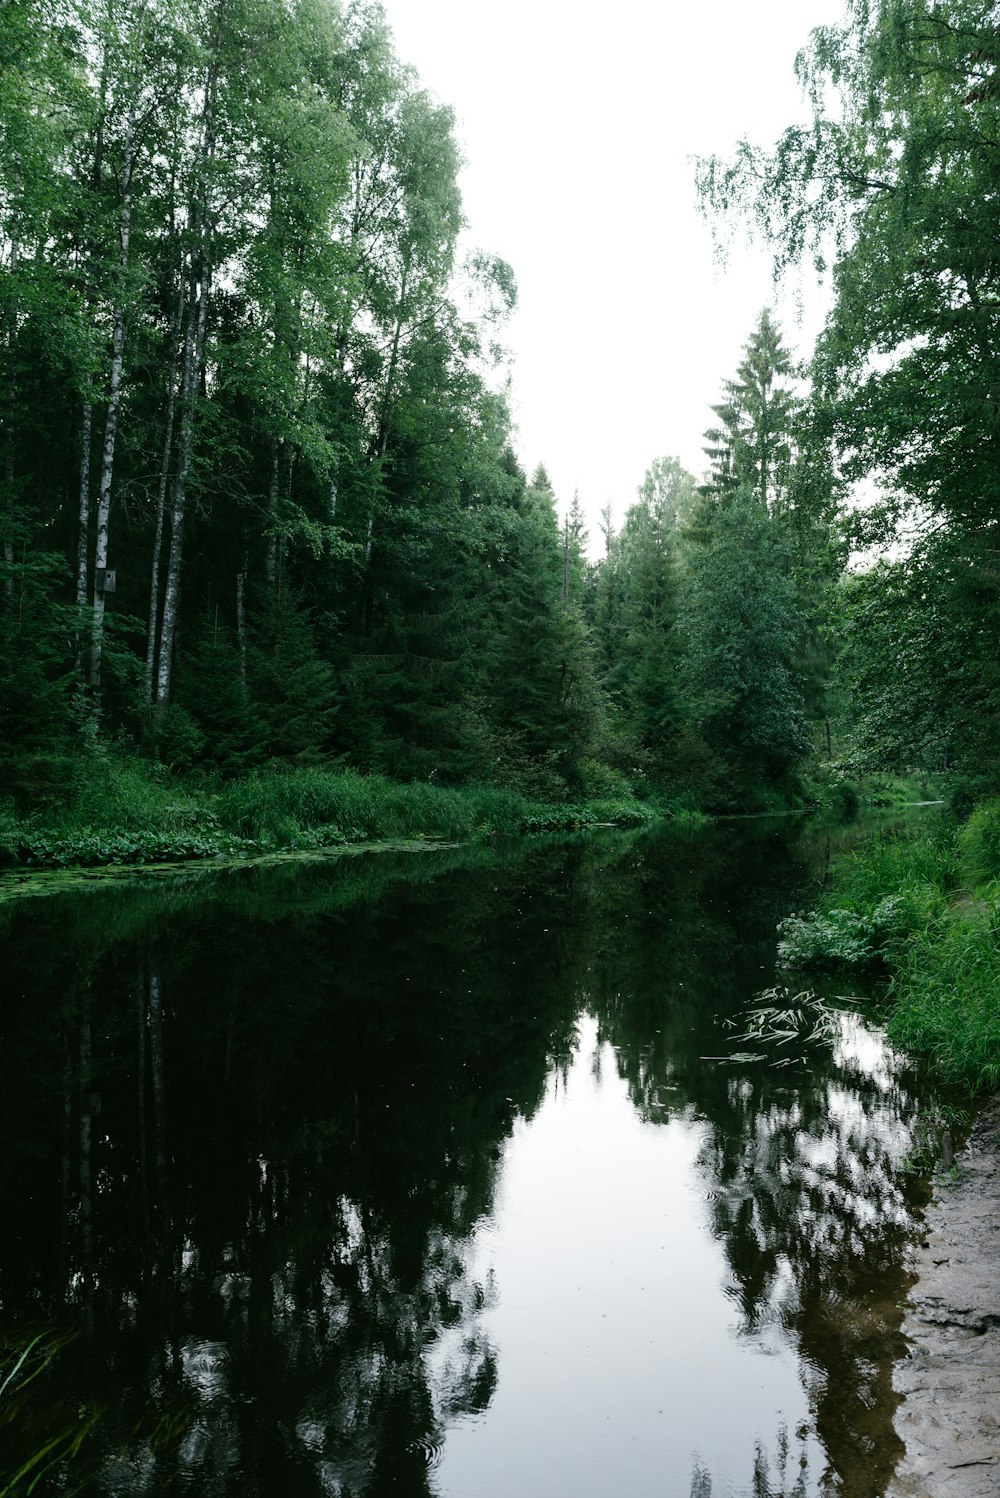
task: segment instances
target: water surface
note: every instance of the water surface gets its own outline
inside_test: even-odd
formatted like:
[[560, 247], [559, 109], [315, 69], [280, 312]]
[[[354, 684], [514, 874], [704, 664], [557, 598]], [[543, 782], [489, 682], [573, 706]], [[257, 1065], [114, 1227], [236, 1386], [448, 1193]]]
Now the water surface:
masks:
[[844, 1008], [833, 1045], [797, 1044], [733, 1062], [747, 1005], [774, 979], [775, 921], [809, 899], [828, 852], [822, 832], [760, 822], [692, 832], [532, 845], [517, 854], [385, 855], [37, 899], [5, 912], [0, 1065], [0, 1322], [9, 1333], [35, 1324], [76, 1334], [37, 1381], [18, 1434], [0, 1425], [0, 1449], [10, 1468], [34, 1436], [88, 1416], [96, 1423], [74, 1467], [102, 1495], [437, 1495], [441, 1498], [598, 1495], [881, 1494], [897, 1457], [891, 1388], [914, 1180], [904, 1169], [918, 1098], [914, 1076], [861, 1008]]

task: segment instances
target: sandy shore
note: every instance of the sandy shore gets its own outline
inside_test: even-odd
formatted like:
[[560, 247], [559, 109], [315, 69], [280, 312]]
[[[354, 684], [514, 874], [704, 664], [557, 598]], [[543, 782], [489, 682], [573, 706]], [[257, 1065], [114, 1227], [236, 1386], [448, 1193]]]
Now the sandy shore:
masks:
[[926, 1214], [926, 1233], [917, 1250], [914, 1265], [918, 1280], [911, 1290], [903, 1330], [911, 1345], [909, 1357], [898, 1365], [893, 1382], [902, 1399], [894, 1421], [906, 1450], [886, 1498], [997, 1498], [1000, 1493], [1000, 1098], [979, 1116], [967, 1148], [957, 1159], [957, 1180], [939, 1183]]

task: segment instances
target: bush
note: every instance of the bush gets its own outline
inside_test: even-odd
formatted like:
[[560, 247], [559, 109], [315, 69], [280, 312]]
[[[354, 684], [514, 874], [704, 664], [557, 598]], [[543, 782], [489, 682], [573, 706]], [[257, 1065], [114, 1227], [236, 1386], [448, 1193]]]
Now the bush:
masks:
[[811, 916], [790, 916], [780, 930], [779, 955], [790, 966], [885, 963], [891, 970], [889, 1034], [898, 1044], [930, 1056], [942, 1077], [975, 1089], [1000, 1082], [1000, 884], [982, 885], [977, 900], [948, 903], [961, 871], [956, 849], [960, 849], [965, 866], [979, 881], [1000, 872], [1000, 799], [984, 803], [956, 836], [944, 819], [922, 827], [915, 837], [890, 836], [871, 841], [834, 867], [832, 892], [823, 908]]
[[913, 883], [863, 909], [834, 908], [809, 916], [790, 915], [779, 927], [778, 959], [787, 967], [809, 967], [864, 966], [879, 963], [894, 964], [902, 959], [908, 943], [915, 933], [930, 930], [946, 914], [946, 903], [940, 891], [932, 885]]
[[580, 790], [585, 797], [606, 800], [627, 801], [632, 799], [632, 787], [628, 778], [622, 771], [596, 759], [585, 759], [580, 765]]

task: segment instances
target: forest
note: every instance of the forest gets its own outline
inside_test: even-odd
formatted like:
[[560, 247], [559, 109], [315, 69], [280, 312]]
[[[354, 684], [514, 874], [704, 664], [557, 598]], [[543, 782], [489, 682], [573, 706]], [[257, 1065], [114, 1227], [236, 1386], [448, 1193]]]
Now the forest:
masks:
[[[628, 1105], [559, 1144], [528, 1254], [577, 1295], [581, 1280], [553, 1248], [560, 1178], [580, 1166], [587, 1251], [608, 1222], [655, 1257], [617, 1260], [615, 1283], [676, 1293], [669, 1317], [636, 1300], [624, 1336], [567, 1358], [602, 1378], [592, 1438], [617, 1408], [616, 1462], [633, 1451], [641, 1402], [656, 1463], [672, 1441], [688, 1464], [690, 1413], [749, 1408], [787, 1340], [807, 1422], [777, 1400], [776, 1483], [805, 1494], [807, 1459], [785, 1485], [791, 1438], [830, 1458], [821, 1490], [874, 1498], [899, 1458], [894, 1386], [917, 1200], [1000, 1075], [1000, 15], [996, 0], [846, 0], [843, 22], [811, 32], [796, 63], [809, 123], [696, 161], [693, 184], [724, 259], [756, 236], [774, 253], [776, 305], [787, 275], [825, 281], [831, 310], [804, 359], [773, 306], [748, 307], [740, 357], [706, 391], [703, 471], [660, 451], [628, 504], [589, 522], [582, 503], [520, 458], [507, 330], [517, 306], [517, 267], [467, 241], [457, 120], [399, 55], [378, 0], [3, 0], [0, 9], [0, 874], [4, 1127], [0, 1182], [12, 1246], [0, 1285], [0, 1494], [99, 1491], [251, 1493], [440, 1493], [443, 1436], [514, 1382], [482, 1327], [495, 1307], [493, 1269], [472, 1275], [474, 1235], [489, 1241], [507, 1166], [549, 1096], [562, 1109], [574, 1069]], [[526, 1437], [500, 1443], [521, 1460], [559, 1425], [548, 1343], [527, 1359]], [[609, 1145], [638, 1138], [633, 1115], [691, 1154], [682, 1195], [666, 1193], [665, 1155], [638, 1154], [634, 1190]], [[601, 1162], [628, 1198], [656, 1197], [658, 1216], [619, 1215], [593, 1188]], [[702, 1325], [687, 1306], [697, 1264], [720, 1293]], [[759, 1494], [775, 1495], [761, 1438], [741, 1456]], [[703, 1350], [753, 1355], [729, 1387]], [[691, 1220], [706, 1233], [670, 1258], [666, 1232]], [[713, 1478], [692, 1451], [691, 1498], [708, 1498]], [[566, 1318], [574, 1333], [599, 1320], [581, 1296]], [[596, 1480], [558, 1448], [560, 1481]], [[972, 1405], [961, 1367], [941, 1396]], [[631, 1387], [620, 1350], [642, 1341]], [[598, 1277], [600, 1322], [618, 1323]], [[862, 802], [892, 807], [850, 825]]]
[[184, 784], [210, 800], [238, 782], [333, 773], [425, 788], [477, 787], [551, 806], [603, 801], [709, 812], [785, 807], [844, 796], [865, 772], [946, 772], [970, 804], [996, 784], [1000, 671], [997, 656], [998, 247], [992, 208], [998, 190], [998, 34], [991, 6], [966, 0], [854, 3], [842, 27], [815, 31], [798, 61], [814, 122], [699, 166], [699, 188], [722, 241], [752, 226], [773, 244], [778, 269], [812, 262], [833, 281], [833, 307], [810, 361], [797, 363], [771, 310], [749, 314], [743, 358], [706, 397], [705, 474], [656, 456], [622, 524], [590, 539], [578, 501], [558, 505], [543, 467], [526, 476], [515, 454], [502, 330], [517, 300], [515, 270], [487, 251], [465, 252], [455, 120], [399, 58], [377, 4], [270, 0], [9, 0], [0, 51], [0, 753], [4, 847], [16, 858], [32, 826], [160, 817]]

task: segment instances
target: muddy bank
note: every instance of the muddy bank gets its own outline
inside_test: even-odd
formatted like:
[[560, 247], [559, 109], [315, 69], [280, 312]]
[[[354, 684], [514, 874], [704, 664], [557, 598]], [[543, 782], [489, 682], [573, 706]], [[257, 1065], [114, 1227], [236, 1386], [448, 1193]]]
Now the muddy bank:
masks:
[[980, 1115], [967, 1148], [959, 1158], [956, 1181], [939, 1184], [926, 1214], [926, 1233], [916, 1251], [914, 1267], [918, 1277], [910, 1295], [903, 1330], [911, 1344], [909, 1357], [897, 1366], [894, 1384], [903, 1397], [895, 1416], [896, 1430], [907, 1448], [886, 1498], [997, 1498], [1000, 1493], [1000, 1102], [998, 1098]]

